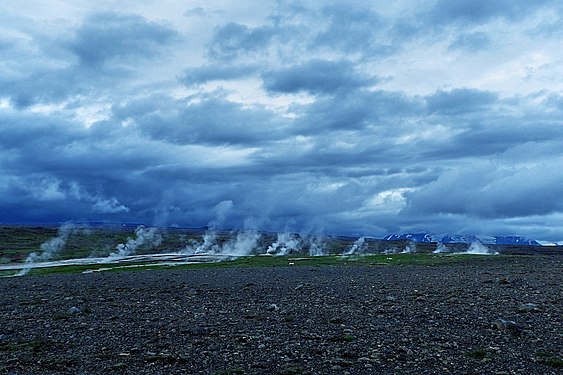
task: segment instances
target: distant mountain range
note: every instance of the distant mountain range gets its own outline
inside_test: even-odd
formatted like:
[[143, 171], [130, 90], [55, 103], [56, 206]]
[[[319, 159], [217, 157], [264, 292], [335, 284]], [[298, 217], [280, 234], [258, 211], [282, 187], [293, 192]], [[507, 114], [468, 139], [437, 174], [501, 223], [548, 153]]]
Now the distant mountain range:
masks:
[[503, 236], [481, 237], [477, 237], [473, 235], [434, 235], [426, 233], [407, 233], [403, 234], [392, 234], [384, 237], [383, 240], [389, 241], [398, 240], [409, 240], [414, 242], [423, 243], [440, 242], [445, 244], [460, 243], [467, 243], [480, 242], [484, 244], [497, 245], [519, 245], [540, 246], [541, 244], [537, 241], [524, 238], [520, 236]]

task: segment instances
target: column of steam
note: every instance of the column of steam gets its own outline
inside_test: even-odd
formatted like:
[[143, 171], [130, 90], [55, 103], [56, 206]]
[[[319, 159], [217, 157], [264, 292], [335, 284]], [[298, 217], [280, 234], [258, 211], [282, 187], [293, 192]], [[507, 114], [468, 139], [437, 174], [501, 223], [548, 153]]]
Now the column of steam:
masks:
[[58, 253], [64, 249], [67, 240], [70, 234], [75, 228], [74, 224], [65, 223], [58, 230], [58, 235], [41, 244], [39, 253], [33, 252], [28, 255], [24, 261], [25, 265], [15, 276], [24, 276], [29, 272], [35, 263], [47, 261], [53, 258]]
[[116, 247], [117, 252], [111, 253], [109, 258], [123, 257], [135, 254], [137, 249], [142, 246], [147, 246], [154, 247], [160, 245], [162, 242], [162, 236], [158, 232], [157, 228], [145, 228], [142, 224], [136, 228], [134, 238], [128, 237], [126, 244], [118, 244]]
[[360, 237], [342, 254], [344, 255], [348, 255], [359, 254], [364, 252], [366, 247], [365, 237]]

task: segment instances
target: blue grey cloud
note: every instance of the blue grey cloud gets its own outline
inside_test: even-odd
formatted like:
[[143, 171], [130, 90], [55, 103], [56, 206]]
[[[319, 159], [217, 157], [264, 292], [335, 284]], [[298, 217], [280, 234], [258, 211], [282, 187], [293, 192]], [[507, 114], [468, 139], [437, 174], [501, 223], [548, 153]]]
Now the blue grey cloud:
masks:
[[110, 62], [133, 62], [133, 59], [148, 58], [158, 53], [161, 47], [170, 43], [178, 35], [175, 31], [165, 26], [150, 22], [138, 15], [124, 15], [113, 13], [101, 13], [89, 16], [77, 30], [73, 40], [69, 44], [69, 48], [79, 59], [81, 64], [95, 68], [101, 67]]
[[489, 47], [491, 43], [490, 37], [486, 33], [480, 32], [474, 32], [470, 33], [458, 35], [456, 39], [450, 44], [449, 48], [453, 50], [460, 49], [464, 49], [470, 51], [477, 51], [485, 49]]
[[504, 18], [510, 20], [515, 20], [527, 16], [545, 4], [553, 3], [551, 0], [544, 0], [532, 2], [521, 0], [516, 1], [508, 0], [489, 1], [483, 0], [457, 0], [453, 1], [443, 0], [438, 0], [430, 13], [430, 17], [432, 21], [440, 23], [449, 23], [460, 22], [474, 24], [478, 24], [483, 23], [495, 18]]
[[[409, 204], [405, 210], [406, 214], [430, 215], [435, 214], [461, 214], [475, 216], [482, 218], [496, 218], [523, 217], [533, 215], [544, 215], [559, 211], [563, 208], [563, 200], [558, 193], [556, 186], [560, 186], [563, 181], [563, 174], [556, 172], [545, 175], [544, 170], [553, 166], [554, 161], [531, 168], [527, 168], [499, 171], [489, 163], [478, 162], [463, 169], [457, 169], [449, 171], [443, 174], [435, 181], [409, 196]], [[439, 200], [431, 198], [439, 195], [443, 198]]]
[[304, 109], [303, 116], [298, 122], [299, 126], [296, 130], [305, 134], [324, 132], [330, 129], [362, 129], [370, 127], [387, 127], [389, 131], [393, 131], [392, 127], [397, 126], [397, 119], [406, 119], [424, 111], [422, 102], [417, 98], [409, 97], [400, 92], [359, 90], [352, 93], [344, 92], [340, 95], [320, 99]]
[[482, 110], [494, 104], [497, 99], [497, 94], [490, 92], [485, 92], [475, 89], [460, 88], [447, 91], [440, 90], [426, 98], [427, 105], [430, 112], [434, 113], [450, 115], [457, 115]]
[[211, 65], [206, 65], [194, 68], [186, 69], [180, 79], [180, 81], [189, 86], [207, 83], [208, 81], [242, 79], [258, 73], [259, 67], [254, 65], [240, 65], [218, 64]]
[[123, 121], [129, 119], [134, 119], [134, 126], [145, 134], [152, 138], [172, 143], [185, 144], [242, 144], [251, 145], [283, 137], [284, 128], [288, 126], [287, 122], [277, 118], [267, 110], [258, 108], [246, 109], [238, 104], [226, 100], [220, 97], [209, 97], [197, 103], [188, 104], [169, 97], [149, 96], [149, 97], [130, 102], [120, 106], [115, 105], [113, 111], [116, 120]]
[[554, 1], [529, 2], [437, 1], [422, 5], [408, 2], [370, 4], [358, 2], [244, 3], [213, 2], [191, 10], [150, 1], [127, 4], [130, 13], [108, 12], [95, 2], [80, 10], [64, 6], [55, 21], [48, 12], [29, 14], [8, 3], [2, 6], [0, 93], [0, 221], [29, 223], [86, 220], [142, 222], [147, 224], [197, 226], [220, 221], [222, 227], [326, 232], [337, 234], [383, 235], [396, 231], [426, 231], [490, 235], [515, 234], [554, 241], [562, 240], [563, 202], [560, 197], [563, 127], [559, 35], [554, 28], [561, 19], [561, 7]]
[[382, 43], [379, 39], [384, 33], [387, 26], [386, 20], [373, 10], [368, 7], [364, 8], [358, 7], [351, 7], [347, 4], [341, 4], [324, 7], [321, 11], [321, 16], [327, 18], [329, 22], [325, 30], [318, 33], [314, 39], [313, 44], [315, 47], [319, 47], [332, 49], [337, 48], [349, 53], [356, 52], [378, 55], [388, 55], [397, 49], [390, 44]]
[[266, 72], [262, 74], [265, 88], [270, 92], [287, 93], [296, 93], [302, 91], [306, 91], [317, 94], [328, 94], [343, 90], [348, 91], [372, 85], [378, 81], [375, 78], [366, 76], [354, 71], [354, 64], [348, 60], [334, 61], [315, 59], [304, 63], [275, 71]]
[[252, 28], [242, 24], [231, 22], [216, 28], [213, 38], [209, 46], [209, 54], [212, 59], [225, 60], [233, 59], [242, 54], [257, 52], [266, 48], [276, 34], [276, 32], [273, 27], [267, 25], [259, 27]]
[[[91, 92], [101, 87], [114, 85], [116, 81], [128, 78], [131, 69], [135, 68], [139, 60], [155, 57], [168, 45], [178, 38], [177, 33], [170, 28], [149, 22], [140, 16], [109, 13], [95, 14], [84, 20], [76, 30], [65, 30], [72, 35], [69, 40], [68, 35], [61, 35], [58, 40], [45, 41], [42, 35], [31, 35], [32, 42], [42, 44], [43, 60], [55, 57], [52, 67], [47, 64], [35, 65], [24, 60], [16, 67], [0, 78], [0, 93], [9, 97], [17, 107], [24, 108], [39, 103], [57, 103], [84, 92]], [[26, 53], [24, 47], [12, 51], [15, 56]], [[65, 49], [76, 57], [64, 53]]]

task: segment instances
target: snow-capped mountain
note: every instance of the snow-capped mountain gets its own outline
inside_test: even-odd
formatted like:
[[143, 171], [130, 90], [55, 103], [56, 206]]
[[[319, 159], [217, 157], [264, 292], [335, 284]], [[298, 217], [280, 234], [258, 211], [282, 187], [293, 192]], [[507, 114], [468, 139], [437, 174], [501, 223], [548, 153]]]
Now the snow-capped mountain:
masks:
[[517, 236], [496, 236], [495, 239], [495, 244], [514, 244], [523, 245], [538, 246], [541, 244], [540, 243], [534, 240], [530, 240], [523, 237]]
[[383, 238], [383, 240], [389, 241], [404, 240], [410, 240], [416, 242], [426, 243], [435, 242], [431, 236], [432, 235], [430, 235], [426, 233], [419, 233], [413, 234], [407, 233], [409, 234], [395, 234], [389, 235]]
[[534, 240], [527, 239], [523, 237], [514, 235], [506, 236], [479, 237], [472, 235], [436, 235], [425, 233], [407, 233], [403, 234], [393, 234], [383, 237], [383, 240], [389, 241], [404, 240], [409, 240], [415, 242], [421, 243], [440, 242], [445, 244], [464, 243], [471, 244], [469, 243], [480, 242], [487, 245], [517, 245], [540, 246], [541, 244]]

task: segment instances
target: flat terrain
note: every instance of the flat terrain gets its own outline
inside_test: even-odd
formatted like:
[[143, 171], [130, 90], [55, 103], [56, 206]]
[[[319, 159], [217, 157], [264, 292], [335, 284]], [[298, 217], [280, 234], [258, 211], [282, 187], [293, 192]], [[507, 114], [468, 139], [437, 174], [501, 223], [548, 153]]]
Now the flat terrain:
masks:
[[216, 268], [185, 270], [161, 270], [0, 278], [0, 374], [271, 374], [443, 374], [562, 374], [563, 336], [563, 258], [559, 256], [512, 256], [472, 258], [436, 265], [387, 265], [375, 264], [238, 268]]

